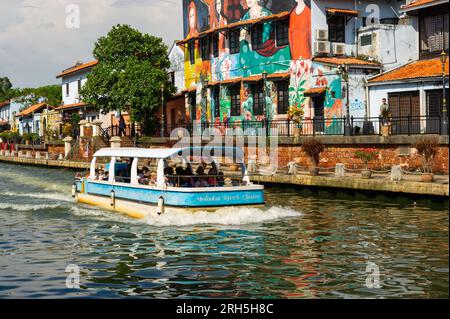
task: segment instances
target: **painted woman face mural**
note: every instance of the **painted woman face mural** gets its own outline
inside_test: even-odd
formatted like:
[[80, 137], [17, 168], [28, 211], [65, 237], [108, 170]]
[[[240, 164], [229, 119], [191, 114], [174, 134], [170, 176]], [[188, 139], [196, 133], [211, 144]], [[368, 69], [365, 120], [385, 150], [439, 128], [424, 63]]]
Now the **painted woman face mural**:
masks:
[[198, 35], [197, 22], [198, 21], [197, 14], [197, 9], [194, 1], [191, 1], [188, 8], [188, 12], [189, 30], [188, 37], [194, 37]]

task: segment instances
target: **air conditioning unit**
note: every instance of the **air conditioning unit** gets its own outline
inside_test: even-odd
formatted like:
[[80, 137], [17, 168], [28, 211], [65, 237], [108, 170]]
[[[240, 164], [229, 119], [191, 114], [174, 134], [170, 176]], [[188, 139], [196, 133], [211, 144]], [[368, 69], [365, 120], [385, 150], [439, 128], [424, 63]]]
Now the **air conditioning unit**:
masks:
[[318, 40], [328, 40], [328, 30], [324, 29], [316, 29], [315, 32], [315, 39]]
[[326, 54], [330, 53], [330, 42], [328, 41], [315, 41], [314, 46], [314, 50], [315, 54]]
[[345, 44], [339, 43], [333, 43], [333, 54], [336, 55], [344, 55], [345, 53]]

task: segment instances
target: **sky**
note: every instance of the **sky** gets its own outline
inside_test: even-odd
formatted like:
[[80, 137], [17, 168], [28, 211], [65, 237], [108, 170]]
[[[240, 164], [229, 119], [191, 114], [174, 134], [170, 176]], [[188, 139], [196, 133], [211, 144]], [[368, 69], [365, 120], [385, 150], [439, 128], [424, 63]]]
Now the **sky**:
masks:
[[0, 77], [8, 76], [14, 87], [36, 87], [51, 84], [60, 84], [56, 76], [64, 69], [74, 65], [77, 61], [87, 62], [93, 60], [92, 51], [96, 40], [101, 36], [106, 35], [113, 25], [119, 24], [128, 24], [142, 32], [161, 37], [170, 48], [174, 41], [182, 39], [182, 0], [0, 0]]

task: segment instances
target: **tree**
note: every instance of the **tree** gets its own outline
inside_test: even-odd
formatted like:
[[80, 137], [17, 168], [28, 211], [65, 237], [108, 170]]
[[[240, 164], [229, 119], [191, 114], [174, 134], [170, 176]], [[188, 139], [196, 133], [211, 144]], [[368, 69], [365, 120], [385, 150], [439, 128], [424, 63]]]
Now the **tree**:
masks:
[[57, 106], [61, 104], [62, 98], [62, 93], [60, 85], [49, 85], [36, 88], [25, 88], [17, 90], [13, 97], [17, 99], [18, 102], [23, 104], [25, 108], [43, 101], [52, 106]]
[[84, 102], [104, 113], [111, 111], [127, 111], [131, 116], [132, 121], [142, 123], [144, 133], [150, 133], [156, 121], [156, 113], [161, 106], [161, 86], [164, 85], [164, 96], [174, 92], [174, 88], [167, 75], [167, 70], [170, 65], [167, 53], [168, 49], [161, 38], [139, 32], [128, 25], [115, 25], [106, 36], [99, 38], [95, 45], [93, 55], [99, 62], [88, 76], [88, 80], [81, 90], [81, 96]]
[[12, 87], [12, 85], [8, 77], [4, 77], [0, 78], [0, 95], [4, 94], [4, 93]]

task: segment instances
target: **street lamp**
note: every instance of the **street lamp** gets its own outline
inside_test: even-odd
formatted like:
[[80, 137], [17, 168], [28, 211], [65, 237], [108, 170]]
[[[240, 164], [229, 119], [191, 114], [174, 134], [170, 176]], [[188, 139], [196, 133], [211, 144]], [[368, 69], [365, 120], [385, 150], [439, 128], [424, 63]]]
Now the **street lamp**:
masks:
[[443, 86], [442, 91], [443, 95], [442, 104], [442, 113], [441, 130], [441, 134], [448, 134], [448, 125], [447, 104], [446, 98], [445, 79], [445, 70], [446, 54], [444, 50], [443, 50], [440, 55], [440, 59], [442, 66], [442, 84]]
[[265, 71], [262, 72], [263, 84], [263, 101], [264, 115], [266, 130], [266, 135], [268, 135], [268, 114], [267, 109], [266, 94], [266, 90], [267, 72]]
[[164, 113], [164, 91], [165, 87], [164, 83], [162, 84], [161, 85], [161, 131], [160, 133], [161, 137], [164, 137], [164, 126], [165, 128], [164, 120], [165, 122]]
[[345, 65], [340, 65], [338, 69], [338, 73], [340, 74], [342, 79], [346, 82], [346, 115], [344, 127], [344, 135], [347, 136], [351, 136], [352, 134], [352, 128], [350, 120], [350, 113], [349, 92], [349, 68], [347, 64], [343, 64]]

